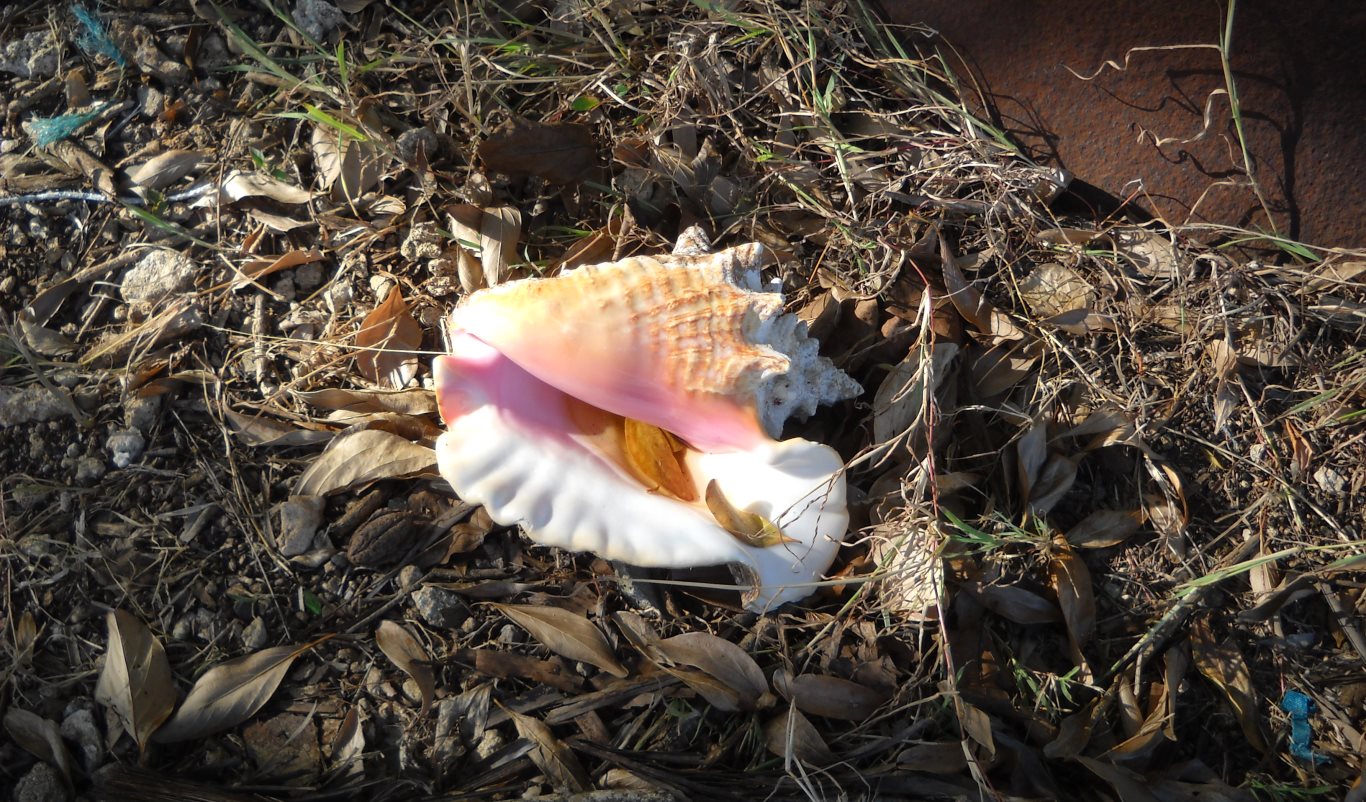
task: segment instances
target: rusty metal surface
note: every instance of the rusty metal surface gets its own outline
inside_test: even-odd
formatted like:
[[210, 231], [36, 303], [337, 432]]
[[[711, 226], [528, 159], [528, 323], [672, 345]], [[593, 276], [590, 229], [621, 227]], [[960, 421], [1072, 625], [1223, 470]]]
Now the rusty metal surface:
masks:
[[[1117, 198], [1132, 198], [1142, 209], [1171, 223], [1208, 222], [1269, 230], [1323, 246], [1366, 248], [1366, 2], [1243, 0], [1238, 4], [1230, 53], [1248, 147], [1266, 210], [1246, 181], [1229, 103], [1218, 51], [1174, 46], [1217, 43], [1224, 17], [1216, 3], [1128, 0], [880, 0], [884, 16], [893, 23], [930, 25], [957, 52], [943, 51], [963, 81], [962, 92], [967, 101], [993, 118], [1035, 159], [1065, 167], [1081, 180]], [[1104, 69], [1090, 81], [1073, 75], [1092, 76], [1108, 61], [1126, 62], [1127, 70]], [[931, 39], [907, 30], [905, 39], [923, 48]]]

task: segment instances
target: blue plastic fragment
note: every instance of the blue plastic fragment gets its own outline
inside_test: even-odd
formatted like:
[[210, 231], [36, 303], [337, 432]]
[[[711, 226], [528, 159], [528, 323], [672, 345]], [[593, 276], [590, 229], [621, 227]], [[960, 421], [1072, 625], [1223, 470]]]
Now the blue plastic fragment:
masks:
[[1324, 755], [1315, 753], [1311, 750], [1312, 732], [1308, 717], [1316, 711], [1316, 704], [1304, 693], [1294, 690], [1287, 690], [1279, 706], [1290, 716], [1291, 727], [1290, 752], [1297, 759], [1319, 765], [1329, 762], [1330, 758]]
[[72, 5], [71, 11], [83, 29], [78, 35], [76, 40], [79, 47], [88, 54], [103, 54], [121, 67], [127, 67], [127, 61], [110, 36], [102, 20], [93, 12], [80, 5]]
[[27, 122], [27, 129], [34, 139], [36, 146], [45, 147], [69, 137], [98, 116], [107, 104], [107, 103], [85, 112], [67, 114], [46, 118], [37, 118]]

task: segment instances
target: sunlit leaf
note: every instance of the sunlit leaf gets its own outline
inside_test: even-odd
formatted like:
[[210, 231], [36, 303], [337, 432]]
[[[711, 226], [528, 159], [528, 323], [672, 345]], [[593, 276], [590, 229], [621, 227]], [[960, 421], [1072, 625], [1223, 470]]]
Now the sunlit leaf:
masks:
[[144, 751], [152, 735], [171, 714], [177, 700], [168, 660], [160, 642], [142, 622], [125, 610], [114, 610], [107, 613], [108, 643], [103, 666], [95, 691], [96, 700], [114, 711], [125, 729]]
[[418, 365], [417, 351], [421, 345], [423, 333], [420, 324], [413, 318], [399, 288], [396, 284], [384, 300], [363, 321], [355, 339], [357, 367], [360, 373], [372, 382], [392, 388], [403, 388], [416, 376]]
[[346, 490], [375, 480], [410, 476], [436, 466], [435, 450], [381, 429], [359, 429], [337, 436], [298, 479], [294, 491], [295, 495], [325, 495]]

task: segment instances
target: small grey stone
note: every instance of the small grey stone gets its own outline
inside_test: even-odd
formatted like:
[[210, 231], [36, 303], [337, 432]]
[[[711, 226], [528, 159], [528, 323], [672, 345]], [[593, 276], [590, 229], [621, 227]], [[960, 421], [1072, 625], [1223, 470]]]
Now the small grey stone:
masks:
[[194, 261], [180, 252], [158, 248], [149, 251], [140, 261], [125, 273], [120, 286], [121, 293], [125, 300], [135, 304], [153, 304], [175, 294], [190, 289], [198, 269]]
[[469, 618], [470, 614], [462, 598], [457, 594], [442, 588], [428, 586], [420, 589], [413, 595], [414, 604], [420, 616], [428, 625], [438, 628], [457, 629]]
[[59, 771], [47, 763], [38, 762], [15, 785], [12, 799], [16, 802], [64, 802], [70, 799], [70, 795]]
[[346, 22], [346, 15], [333, 5], [323, 0], [300, 0], [296, 3], [293, 17], [295, 22], [303, 32], [313, 39], [321, 41], [332, 31]]
[[322, 267], [316, 263], [309, 263], [298, 267], [294, 272], [294, 276], [295, 282], [298, 288], [306, 292], [311, 291], [320, 285], [322, 281]]
[[177, 641], [186, 641], [192, 636], [193, 628], [193, 614], [188, 614], [181, 617], [175, 621], [171, 628], [171, 638]]
[[279, 526], [277, 537], [277, 544], [283, 556], [292, 557], [304, 554], [312, 548], [314, 536], [321, 522], [325, 499], [319, 496], [293, 496], [278, 506]]
[[261, 650], [266, 646], [268, 637], [264, 621], [261, 617], [257, 616], [242, 630], [242, 641], [245, 648], [252, 652]]
[[61, 735], [68, 741], [77, 745], [77, 754], [87, 772], [93, 771], [100, 765], [103, 752], [103, 742], [93, 714], [91, 710], [82, 708], [71, 712], [63, 719], [60, 729]]
[[440, 141], [433, 131], [425, 127], [416, 127], [408, 130], [399, 135], [396, 141], [396, 150], [401, 160], [408, 164], [415, 164], [419, 148], [429, 162], [437, 157], [440, 145]]
[[111, 452], [111, 460], [114, 466], [120, 469], [126, 468], [141, 456], [146, 445], [146, 441], [142, 433], [134, 429], [130, 430], [117, 431], [110, 435], [106, 443], [106, 448]]
[[101, 459], [91, 456], [82, 456], [77, 459], [75, 471], [75, 483], [82, 486], [88, 486], [93, 484], [103, 477], [107, 471], [105, 462]]
[[151, 86], [141, 86], [138, 90], [139, 107], [142, 115], [150, 119], [158, 119], [165, 111], [165, 95], [157, 89]]
[[127, 427], [144, 433], [148, 432], [160, 411], [162, 398], [159, 394], [145, 397], [134, 396], [128, 399], [124, 407], [124, 420]]

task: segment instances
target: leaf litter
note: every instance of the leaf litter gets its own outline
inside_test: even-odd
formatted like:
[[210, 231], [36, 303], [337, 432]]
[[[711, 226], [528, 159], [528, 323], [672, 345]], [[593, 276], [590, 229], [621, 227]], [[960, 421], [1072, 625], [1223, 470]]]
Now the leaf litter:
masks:
[[[156, 97], [135, 109], [114, 65], [77, 55], [89, 99], [125, 109], [24, 160], [0, 157], [7, 198], [24, 187], [77, 189], [111, 199], [142, 183], [142, 205], [41, 200], [1, 205], [0, 308], [19, 324], [0, 331], [0, 388], [58, 387], [95, 426], [1, 426], [4, 585], [7, 721], [25, 737], [17, 772], [40, 760], [66, 764], [75, 789], [151, 776], [221, 789], [256, 785], [244, 732], [280, 714], [302, 715], [333, 747], [322, 793], [377, 798], [619, 788], [697, 798], [822, 798], [864, 788], [871, 797], [1014, 795], [1246, 799], [1250, 789], [1346, 788], [1361, 772], [1361, 572], [1362, 486], [1362, 258], [1209, 249], [1196, 229], [1096, 221], [1042, 205], [1037, 189], [1052, 173], [1016, 157], [944, 89], [942, 64], [888, 38], [850, 4], [767, 4], [724, 9], [707, 4], [408, 11], [355, 2], [334, 22], [168, 10], [164, 34], [115, 9], [111, 37], [125, 30], [196, 72], [194, 81], [155, 78]], [[709, 595], [715, 576], [663, 577], [528, 545], [517, 532], [466, 510], [431, 469], [436, 418], [427, 363], [447, 306], [479, 287], [626, 255], [665, 252], [694, 220], [724, 245], [757, 239], [780, 257], [763, 278], [780, 283], [833, 359], [875, 392], [789, 428], [846, 456], [856, 523], [830, 579], [807, 603], [754, 618]], [[146, 311], [118, 302], [121, 274], [149, 244], [193, 253], [205, 288]], [[55, 748], [78, 696], [108, 712], [110, 777], [95, 779]], [[278, 553], [266, 517], [292, 494], [312, 497], [319, 514], [304, 561]], [[1314, 766], [1281, 754], [1277, 700], [1287, 687], [1314, 697]], [[22, 122], [63, 113], [61, 91], [5, 72], [0, 81]], [[148, 441], [140, 462], [110, 469], [104, 432], [133, 429]], [[667, 449], [647, 434], [636, 461], [672, 485]], [[156, 642], [188, 697], [158, 728], [176, 683], [157, 681]], [[736, 530], [765, 538], [763, 523], [717, 503]], [[42, 30], [47, 21], [21, 9], [6, 30]], [[435, 231], [432, 248], [405, 248], [419, 226]], [[406, 675], [417, 684], [420, 706], [400, 692]]]

